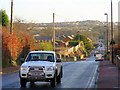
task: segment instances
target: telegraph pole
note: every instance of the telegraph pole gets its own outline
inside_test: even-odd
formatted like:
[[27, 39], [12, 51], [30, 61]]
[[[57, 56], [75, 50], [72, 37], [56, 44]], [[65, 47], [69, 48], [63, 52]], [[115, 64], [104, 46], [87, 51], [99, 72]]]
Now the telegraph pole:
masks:
[[[11, 14], [10, 27], [10, 36], [11, 42], [12, 44], [12, 39], [13, 27], [13, 0], [11, 0]], [[12, 61], [12, 45], [11, 43], [10, 48], [11, 53], [10, 64]]]
[[113, 37], [113, 9], [112, 4], [112, 0], [111, 1], [111, 44], [112, 56], [112, 63], [114, 63], [114, 50], [113, 46], [114, 42]]
[[13, 30], [13, 0], [11, 0], [11, 15], [10, 28], [10, 34], [12, 34]]
[[53, 49], [55, 52], [55, 21], [54, 23], [55, 19], [55, 13], [53, 13]]

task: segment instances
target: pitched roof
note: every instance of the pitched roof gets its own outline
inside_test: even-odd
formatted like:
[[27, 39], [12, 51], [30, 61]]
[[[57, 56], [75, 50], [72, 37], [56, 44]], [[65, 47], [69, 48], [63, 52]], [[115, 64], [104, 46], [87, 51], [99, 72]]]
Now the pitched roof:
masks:
[[52, 40], [52, 37], [50, 36], [35, 36], [34, 38], [37, 40]]
[[72, 40], [73, 38], [74, 37], [68, 36], [67, 37]]

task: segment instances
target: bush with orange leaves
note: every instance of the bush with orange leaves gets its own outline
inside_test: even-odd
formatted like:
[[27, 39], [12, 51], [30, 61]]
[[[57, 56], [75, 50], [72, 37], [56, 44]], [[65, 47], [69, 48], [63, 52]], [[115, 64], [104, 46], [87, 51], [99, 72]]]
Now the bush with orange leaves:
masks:
[[115, 44], [114, 47], [115, 55], [119, 55], [120, 57], [120, 44]]
[[2, 63], [3, 67], [10, 66], [17, 66], [19, 63], [19, 58], [23, 57], [24, 58], [25, 58], [28, 52], [32, 50], [34, 50], [34, 41], [32, 37], [30, 35], [23, 32], [14, 32], [11, 34], [10, 34], [8, 29], [3, 27], [2, 30], [2, 35], [3, 33], [2, 38]]

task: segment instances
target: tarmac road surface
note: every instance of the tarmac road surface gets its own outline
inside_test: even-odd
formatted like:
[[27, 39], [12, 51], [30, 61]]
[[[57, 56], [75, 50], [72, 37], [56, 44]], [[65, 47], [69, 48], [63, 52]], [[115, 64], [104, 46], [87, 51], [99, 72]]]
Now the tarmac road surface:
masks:
[[[55, 87], [58, 88], [95, 88], [95, 80], [98, 67], [99, 63], [100, 62], [95, 62], [95, 59], [93, 55], [91, 56], [85, 61], [69, 62], [63, 62], [63, 76], [61, 84], [59, 84]], [[2, 75], [2, 88], [18, 88], [20, 89], [21, 87], [19, 81], [19, 73], [17, 72], [13, 72], [15, 73], [7, 74]], [[26, 86], [26, 88], [50, 88], [50, 83], [48, 82], [36, 82], [34, 83], [36, 84], [32, 85], [28, 82]]]

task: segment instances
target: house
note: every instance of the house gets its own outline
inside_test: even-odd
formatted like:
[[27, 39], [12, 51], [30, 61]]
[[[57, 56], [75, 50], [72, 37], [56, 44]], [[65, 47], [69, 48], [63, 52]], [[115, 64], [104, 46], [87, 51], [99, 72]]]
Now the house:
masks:
[[53, 42], [53, 38], [50, 36], [34, 36], [34, 38], [36, 41], [37, 42], [48, 42], [52, 43]]
[[59, 46], [64, 47], [68, 46], [69, 45], [69, 41], [73, 39], [73, 37], [71, 36], [63, 35], [59, 37], [60, 43], [59, 41]]
[[65, 46], [68, 46], [69, 45], [69, 41], [74, 39], [70, 36], [66, 36], [63, 40], [63, 41], [65, 44]]

